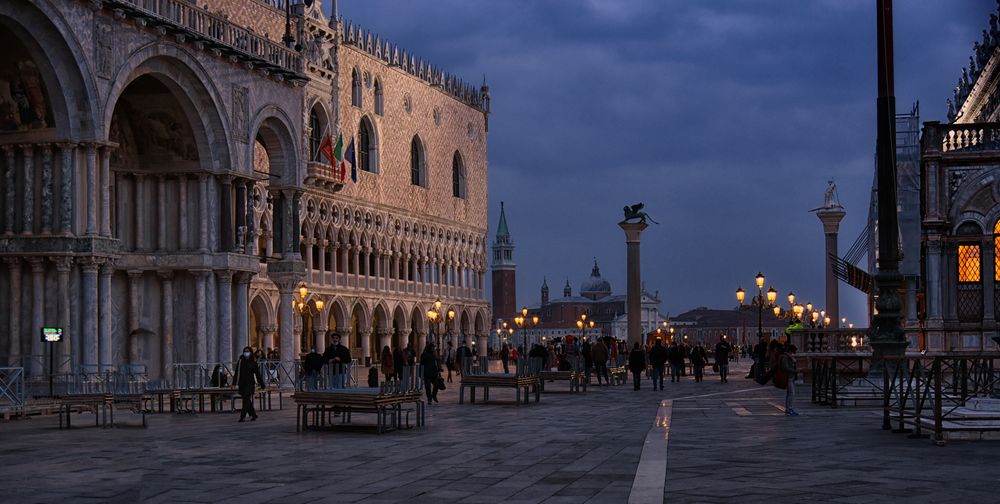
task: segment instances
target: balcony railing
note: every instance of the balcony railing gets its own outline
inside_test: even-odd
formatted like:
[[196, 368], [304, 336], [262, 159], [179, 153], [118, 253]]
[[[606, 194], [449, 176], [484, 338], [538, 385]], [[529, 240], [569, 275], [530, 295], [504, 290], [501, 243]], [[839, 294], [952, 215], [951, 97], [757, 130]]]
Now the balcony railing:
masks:
[[1000, 150], [1000, 123], [971, 123], [969, 124], [953, 124], [928, 126], [928, 130], [924, 134], [930, 134], [932, 139], [937, 138], [942, 152], [970, 152], [994, 150]]
[[189, 37], [194, 41], [207, 43], [229, 55], [266, 69], [289, 79], [303, 79], [301, 56], [289, 48], [260, 36], [247, 29], [235, 25], [223, 17], [181, 0], [104, 0], [113, 11], [119, 9], [160, 27]]

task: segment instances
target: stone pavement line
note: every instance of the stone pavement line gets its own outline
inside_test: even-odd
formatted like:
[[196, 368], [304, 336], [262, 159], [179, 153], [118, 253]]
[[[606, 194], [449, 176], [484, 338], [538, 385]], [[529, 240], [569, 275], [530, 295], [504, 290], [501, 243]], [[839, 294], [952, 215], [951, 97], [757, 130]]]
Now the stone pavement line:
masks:
[[658, 409], [653, 426], [647, 433], [643, 446], [628, 500], [628, 504], [655, 503], [662, 503], [665, 490], [665, 483], [667, 463], [667, 453], [670, 423], [672, 412], [672, 400], [663, 400]]

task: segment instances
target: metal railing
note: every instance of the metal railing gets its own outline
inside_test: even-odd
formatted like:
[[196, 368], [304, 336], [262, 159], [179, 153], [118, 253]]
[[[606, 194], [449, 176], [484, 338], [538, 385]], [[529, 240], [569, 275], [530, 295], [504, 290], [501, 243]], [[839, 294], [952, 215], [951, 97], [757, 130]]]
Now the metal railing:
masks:
[[0, 412], [4, 412], [18, 414], [22, 412], [25, 404], [24, 377], [24, 370], [20, 367], [0, 367]]
[[883, 429], [891, 431], [893, 422], [898, 426], [893, 432], [912, 433], [914, 437], [927, 437], [923, 431], [929, 428], [934, 444], [944, 444], [948, 433], [982, 433], [988, 431], [1000, 431], [1000, 411], [969, 409], [970, 403], [977, 401], [993, 401], [1000, 398], [1000, 352], [949, 352], [938, 354], [912, 355], [900, 357], [887, 357], [883, 369]]
[[298, 76], [302, 73], [302, 62], [299, 54], [284, 46], [260, 36], [247, 29], [235, 25], [219, 15], [182, 0], [108, 0], [107, 2], [112, 8], [121, 7], [166, 23], [182, 31], [221, 45], [230, 52]]

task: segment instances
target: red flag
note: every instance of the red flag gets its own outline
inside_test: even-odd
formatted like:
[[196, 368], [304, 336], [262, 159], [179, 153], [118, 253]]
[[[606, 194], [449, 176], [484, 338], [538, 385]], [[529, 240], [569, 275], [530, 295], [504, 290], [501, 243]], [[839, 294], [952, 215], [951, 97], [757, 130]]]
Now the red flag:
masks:
[[334, 156], [332, 141], [331, 137], [327, 134], [323, 139], [321, 144], [319, 148], [320, 152], [327, 158], [331, 165], [331, 169], [333, 168]]

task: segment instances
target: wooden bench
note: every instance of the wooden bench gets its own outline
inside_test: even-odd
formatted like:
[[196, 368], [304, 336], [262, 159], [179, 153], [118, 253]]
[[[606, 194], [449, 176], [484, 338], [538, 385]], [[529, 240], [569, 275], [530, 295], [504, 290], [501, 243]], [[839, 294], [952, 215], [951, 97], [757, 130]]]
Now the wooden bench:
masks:
[[585, 376], [583, 372], [573, 371], [540, 371], [539, 374], [541, 392], [545, 392], [545, 381], [569, 381], [569, 392], [580, 392], [582, 385], [582, 390], [586, 391], [587, 385]]
[[[351, 423], [353, 413], [372, 413], [376, 415], [376, 430], [379, 434], [400, 427], [405, 416], [407, 426], [409, 426], [409, 413], [416, 412], [416, 426], [423, 426], [425, 420], [423, 403], [419, 390], [393, 393], [385, 393], [378, 388], [351, 388], [349, 389], [334, 389], [323, 391], [297, 392], [292, 395], [297, 411], [296, 417], [297, 431], [310, 429], [310, 417], [312, 417], [312, 427], [317, 428], [333, 425], [331, 414], [342, 414], [342, 423]], [[402, 408], [407, 403], [414, 403], [414, 408]]]
[[618, 366], [614, 367], [609, 367], [608, 370], [609, 377], [612, 385], [621, 385], [625, 384], [628, 380], [628, 369], [623, 366]]
[[462, 377], [459, 393], [459, 404], [464, 404], [465, 389], [470, 388], [470, 403], [475, 403], [475, 391], [477, 387], [483, 387], [483, 400], [488, 402], [490, 388], [515, 388], [515, 397], [517, 406], [521, 404], [521, 392], [524, 391], [524, 404], [528, 404], [533, 390], [536, 404], [540, 399], [541, 385], [538, 374], [520, 376], [513, 374], [490, 374], [488, 375], [471, 375]]
[[116, 409], [126, 409], [131, 412], [141, 414], [142, 420], [142, 427], [146, 427], [146, 405], [148, 397], [141, 394], [116, 395], [112, 394], [84, 394], [64, 397], [60, 399], [59, 422], [60, 429], [64, 428], [63, 419], [65, 415], [65, 428], [71, 428], [71, 419], [75, 407], [75, 412], [92, 411], [95, 416], [95, 426], [111, 427], [115, 426], [114, 414]]

